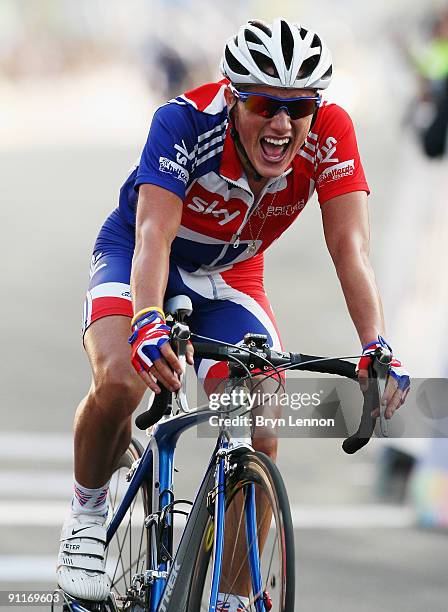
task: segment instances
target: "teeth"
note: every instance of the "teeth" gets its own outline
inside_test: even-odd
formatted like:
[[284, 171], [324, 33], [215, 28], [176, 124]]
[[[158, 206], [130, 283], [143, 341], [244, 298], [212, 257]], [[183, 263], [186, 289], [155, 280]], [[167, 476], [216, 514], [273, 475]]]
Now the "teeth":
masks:
[[268, 138], [264, 138], [267, 142], [278, 146], [283, 145], [289, 143], [289, 138], [280, 139]]

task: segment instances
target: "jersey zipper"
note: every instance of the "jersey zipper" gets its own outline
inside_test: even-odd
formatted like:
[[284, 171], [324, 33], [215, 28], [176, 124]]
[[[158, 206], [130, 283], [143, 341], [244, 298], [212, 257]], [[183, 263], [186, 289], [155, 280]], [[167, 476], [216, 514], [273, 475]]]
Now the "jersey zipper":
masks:
[[[223, 249], [219, 255], [208, 267], [215, 267], [224, 257], [231, 246], [235, 249], [239, 247], [240, 243], [240, 236], [250, 217], [255, 211], [270, 187], [279, 181], [291, 171], [290, 167], [285, 173], [270, 182], [268, 182], [255, 202], [255, 199], [254, 200], [246, 212], [244, 217], [236, 233], [232, 237], [230, 241]], [[243, 187], [238, 183], [221, 175], [221, 176], [227, 183], [239, 188], [253, 196], [252, 191]]]
[[271, 186], [273, 185], [283, 177], [283, 174], [282, 177], [279, 177], [272, 181], [267, 183], [265, 187], [257, 199], [248, 210], [237, 232], [232, 236], [231, 243], [234, 248], [238, 248], [240, 243], [240, 236], [250, 217], [256, 210]]
[[[238, 232], [232, 236], [230, 243], [225, 244], [222, 250], [218, 256], [214, 261], [210, 263], [207, 267], [210, 268], [216, 267], [219, 262], [223, 259], [231, 245], [235, 248], [237, 248], [239, 244], [239, 236], [240, 230], [243, 230], [241, 225]], [[220, 175], [227, 183], [231, 185], [244, 191], [253, 197], [253, 194], [249, 188], [247, 189], [237, 182]], [[253, 206], [253, 202], [247, 209], [243, 222], [243, 226], [248, 215], [248, 213], [252, 210]], [[234, 243], [234, 238], [238, 235], [238, 242], [236, 247]]]

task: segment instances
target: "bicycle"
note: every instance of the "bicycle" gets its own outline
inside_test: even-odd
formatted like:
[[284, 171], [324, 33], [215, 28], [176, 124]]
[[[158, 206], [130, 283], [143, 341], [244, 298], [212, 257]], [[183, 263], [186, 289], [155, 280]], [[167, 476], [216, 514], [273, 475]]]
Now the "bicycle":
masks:
[[[174, 454], [179, 436], [188, 429], [206, 421], [215, 413], [207, 406], [190, 411], [186, 402], [185, 376], [174, 403], [172, 394], [163, 388], [149, 410], [135, 418], [137, 427], [144, 431], [153, 426], [146, 450], [134, 438], [114, 472], [109, 496], [112, 518], [108, 526], [106, 569], [111, 578], [112, 590], [108, 601], [96, 604], [77, 601], [65, 594], [65, 609], [80, 612], [91, 610], [98, 612], [125, 610], [136, 612], [182, 612], [216, 611], [220, 584], [226, 569], [222, 566], [226, 552], [234, 563], [237, 545], [245, 551], [239, 562], [239, 572], [246, 572], [249, 588], [249, 607], [241, 608], [258, 612], [291, 612], [294, 608], [295, 589], [294, 576], [294, 535], [287, 493], [280, 472], [270, 458], [252, 448], [248, 428], [243, 431], [244, 436], [234, 437], [228, 425], [221, 425], [215, 447], [194, 502], [174, 498], [173, 488]], [[291, 369], [334, 374], [357, 380], [354, 364], [340, 359], [274, 351], [270, 349], [265, 336], [246, 334], [244, 345], [232, 345], [201, 337], [205, 342], [193, 341], [195, 356], [229, 363], [230, 374], [225, 389], [236, 392], [225, 412], [241, 414], [246, 409], [245, 399], [255, 369], [269, 379]], [[372, 393], [365, 394], [361, 423], [356, 433], [345, 440], [342, 446], [346, 452], [353, 453], [363, 447], [373, 434], [376, 420], [370, 414], [384, 383], [391, 357], [385, 350], [377, 354], [372, 372]], [[191, 300], [185, 296], [178, 296], [168, 301], [165, 309], [172, 317], [172, 342], [175, 346], [181, 363], [185, 364], [186, 341], [191, 337], [185, 321], [192, 311]], [[187, 520], [174, 555], [174, 515], [184, 515]], [[236, 540], [225, 543], [225, 529], [232, 513], [238, 517]], [[118, 548], [118, 558], [112, 556], [113, 543]], [[190, 507], [189, 511], [178, 509], [181, 505]]]

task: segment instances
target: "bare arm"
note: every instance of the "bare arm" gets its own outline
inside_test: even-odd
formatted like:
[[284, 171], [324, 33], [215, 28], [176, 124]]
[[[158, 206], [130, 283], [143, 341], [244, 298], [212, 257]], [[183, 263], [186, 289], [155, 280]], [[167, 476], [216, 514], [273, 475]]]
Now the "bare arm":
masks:
[[[358, 333], [362, 346], [377, 339], [378, 334], [384, 334], [384, 320], [381, 300], [372, 268], [369, 261], [369, 219], [366, 193], [358, 191], [333, 198], [322, 205], [323, 226], [327, 245], [336, 269], [350, 314]], [[387, 385], [380, 402], [386, 406], [385, 417], [390, 419], [395, 411], [403, 404], [409, 389], [399, 389], [396, 378], [389, 376]], [[358, 378], [363, 392], [367, 389], [368, 370], [359, 369]], [[372, 416], [378, 417], [381, 411], [377, 408], [372, 412]]]
[[341, 285], [349, 312], [355, 326], [362, 345], [377, 339], [378, 334], [384, 334], [384, 320], [381, 300], [369, 258], [370, 228], [366, 193], [359, 191], [342, 195], [325, 202], [322, 206], [322, 215], [324, 231], [327, 246], [335, 266]]
[[136, 239], [131, 276], [131, 289], [134, 305], [134, 313], [149, 306], [156, 306], [163, 309], [163, 301], [168, 279], [171, 244], [177, 233], [180, 224], [182, 212], [182, 200], [175, 194], [155, 185], [143, 184], [139, 190], [136, 224]]
[[[131, 275], [131, 290], [133, 298], [134, 312], [153, 306], [163, 309], [164, 296], [167, 285], [169, 270], [169, 260], [172, 242], [176, 235], [180, 224], [182, 212], [182, 201], [178, 196], [171, 192], [155, 185], [143, 184], [139, 190], [136, 224], [136, 240]], [[174, 373], [180, 374], [183, 370], [175, 354], [167, 341], [161, 348], [162, 358], [155, 360], [150, 372], [171, 391], [177, 390], [180, 385], [178, 377]], [[160, 392], [160, 388], [146, 371], [140, 371], [140, 376], [153, 391]], [[192, 354], [191, 349], [187, 356], [188, 362], [192, 364]]]

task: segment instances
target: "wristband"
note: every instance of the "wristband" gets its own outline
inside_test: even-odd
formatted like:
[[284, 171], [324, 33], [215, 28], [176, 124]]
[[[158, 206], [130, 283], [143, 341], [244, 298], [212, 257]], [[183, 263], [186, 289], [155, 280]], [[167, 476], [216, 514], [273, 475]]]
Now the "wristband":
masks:
[[389, 349], [392, 354], [393, 352], [391, 347], [388, 343], [381, 335], [378, 335], [378, 339], [371, 342], [367, 344], [362, 347], [363, 353], [369, 349], [369, 348], [378, 347], [378, 346]]
[[165, 314], [162, 309], [158, 307], [153, 306], [151, 307], [145, 308], [137, 312], [132, 318], [131, 322], [131, 326], [134, 325], [135, 321], [142, 316], [150, 312], [158, 312], [164, 320], [166, 319]]

